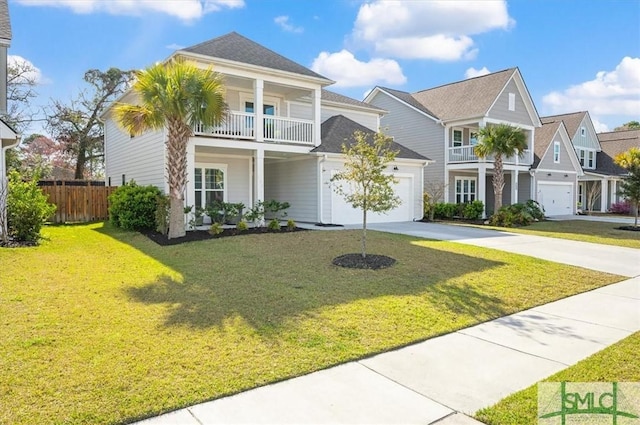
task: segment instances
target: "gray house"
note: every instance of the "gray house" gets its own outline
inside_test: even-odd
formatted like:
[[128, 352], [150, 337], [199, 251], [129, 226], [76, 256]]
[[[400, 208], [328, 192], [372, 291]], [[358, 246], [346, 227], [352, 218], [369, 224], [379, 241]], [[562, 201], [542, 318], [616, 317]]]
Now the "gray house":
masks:
[[535, 133], [541, 125], [536, 109], [518, 67], [413, 93], [376, 86], [366, 98], [366, 102], [389, 112], [381, 118], [381, 126], [390, 135], [409, 148], [436, 161], [426, 168], [424, 174], [425, 182], [438, 182], [447, 186], [443, 201], [458, 203], [481, 200], [489, 210], [493, 206], [494, 198], [492, 184], [493, 158], [479, 159], [474, 152], [478, 130], [483, 127], [504, 123], [522, 128], [526, 133], [528, 147], [522, 158], [516, 156], [504, 159], [505, 179], [503, 203], [523, 202], [535, 196], [534, 180], [529, 170], [534, 161], [534, 147]]

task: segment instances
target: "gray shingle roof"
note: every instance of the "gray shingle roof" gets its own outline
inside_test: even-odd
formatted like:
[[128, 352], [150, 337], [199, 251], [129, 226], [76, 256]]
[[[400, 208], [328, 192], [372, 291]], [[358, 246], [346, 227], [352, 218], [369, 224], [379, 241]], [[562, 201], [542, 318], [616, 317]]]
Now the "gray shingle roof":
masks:
[[[312, 152], [342, 153], [342, 147], [343, 143], [351, 144], [354, 141], [352, 136], [355, 131], [361, 131], [372, 137], [375, 132], [342, 115], [338, 115], [330, 118], [323, 122], [321, 128], [321, 145], [313, 149]], [[397, 158], [410, 159], [427, 160], [429, 159], [393, 141], [390, 149], [399, 151]]]
[[398, 90], [388, 88], [384, 87], [379, 88], [417, 109], [435, 118], [437, 118], [436, 114], [431, 111], [424, 105], [414, 98], [410, 93]]
[[321, 99], [331, 102], [361, 107], [369, 109], [377, 110], [383, 112], [384, 110], [378, 107], [346, 96], [324, 89], [322, 89], [321, 94]]
[[625, 175], [626, 171], [614, 163], [615, 156], [619, 154], [627, 151], [632, 147], [640, 148], [640, 130], [624, 130], [597, 134], [599, 139], [602, 151], [597, 153], [595, 173], [607, 175]]
[[181, 50], [185, 51], [227, 60], [293, 73], [311, 77], [320, 78], [329, 81], [329, 79], [251, 40], [235, 32], [224, 35]]
[[561, 119], [558, 121], [554, 121], [547, 123], [543, 123], [542, 127], [535, 129], [534, 152], [534, 161], [531, 168], [537, 168], [542, 158], [547, 150], [560, 126], [564, 123]]
[[12, 36], [10, 21], [8, 7], [8, 0], [0, 0], [0, 38], [5, 39], [11, 40]]
[[488, 111], [517, 68], [511, 68], [505, 70], [445, 85], [413, 93], [412, 97], [435, 114], [435, 116], [445, 121], [455, 119], [480, 116], [484, 116]]
[[543, 124], [562, 121], [564, 123], [570, 138], [574, 137], [577, 131], [580, 124], [584, 118], [587, 113], [586, 111], [581, 111], [579, 112], [556, 115], [552, 116], [542, 117], [540, 119]]

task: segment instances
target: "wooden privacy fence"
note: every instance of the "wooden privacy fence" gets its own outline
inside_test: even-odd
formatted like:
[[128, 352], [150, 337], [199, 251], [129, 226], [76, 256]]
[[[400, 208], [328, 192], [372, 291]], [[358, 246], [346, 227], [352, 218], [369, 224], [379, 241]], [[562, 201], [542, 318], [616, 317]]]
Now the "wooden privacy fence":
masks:
[[57, 206], [55, 214], [49, 220], [54, 223], [77, 222], [88, 222], [104, 220], [108, 219], [108, 196], [117, 188], [105, 186], [104, 182], [96, 181], [72, 180], [68, 181], [40, 180], [38, 184], [43, 193], [49, 197], [49, 202]]

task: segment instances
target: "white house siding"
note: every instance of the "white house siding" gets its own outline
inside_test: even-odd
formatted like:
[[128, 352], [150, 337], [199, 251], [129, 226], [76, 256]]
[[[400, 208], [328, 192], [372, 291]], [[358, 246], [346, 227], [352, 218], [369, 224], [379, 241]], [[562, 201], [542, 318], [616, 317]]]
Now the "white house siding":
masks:
[[424, 181], [444, 182], [445, 166], [444, 136], [445, 132], [444, 128], [432, 119], [383, 93], [378, 93], [369, 103], [388, 111], [381, 119], [381, 128], [388, 136], [393, 136], [396, 142], [435, 161], [427, 166], [424, 170]]
[[[361, 111], [356, 111], [351, 109], [322, 106], [321, 109], [321, 123], [334, 116], [342, 115], [374, 131], [378, 131], [378, 114]], [[311, 105], [299, 102], [289, 102], [289, 114], [291, 118], [300, 119], [309, 119], [312, 115]]]
[[[335, 223], [339, 222], [339, 217], [332, 217], [332, 210], [331, 199], [333, 190], [330, 184], [330, 180], [335, 171], [342, 171], [344, 162], [335, 160], [327, 160], [322, 163], [322, 182], [321, 186], [322, 194], [322, 223]], [[386, 171], [387, 173], [394, 174], [393, 168], [395, 164], [398, 168], [398, 171], [394, 171], [404, 176], [411, 175], [413, 182], [413, 191], [412, 195], [413, 211], [413, 219], [421, 219], [423, 216], [422, 191], [423, 186], [421, 180], [423, 166], [403, 163], [390, 164]]]
[[[575, 147], [582, 147], [590, 149], [594, 149], [599, 150], [600, 146], [597, 136], [590, 119], [589, 120], [588, 115], [585, 115], [580, 125], [579, 125], [575, 135], [570, 135], [570, 137], [573, 136], [572, 143]], [[581, 134], [581, 128], [583, 127], [586, 129], [586, 133], [584, 137]]]
[[317, 157], [312, 157], [304, 159], [265, 162], [265, 200], [274, 199], [281, 202], [289, 202], [291, 206], [287, 212], [289, 217], [300, 222], [318, 222], [318, 200], [317, 191], [320, 190], [318, 186]]
[[199, 153], [196, 148], [195, 161], [196, 165], [206, 168], [208, 164], [211, 165], [216, 164], [226, 165], [227, 171], [225, 178], [227, 202], [238, 203], [243, 203], [247, 208], [251, 207], [251, 190], [252, 185], [250, 172], [251, 156], [244, 157], [236, 156], [218, 156], [209, 154]]
[[[521, 94], [513, 78], [507, 85], [488, 113], [489, 118], [497, 119], [523, 125], [532, 126], [533, 123], [526, 108]], [[515, 111], [511, 111], [508, 109], [509, 103], [509, 93], [515, 93]]]
[[[229, 110], [243, 112], [245, 111], [244, 101], [252, 101], [254, 98], [254, 94], [252, 90], [240, 90], [233, 88], [227, 88], [225, 99]], [[289, 114], [285, 100], [282, 96], [270, 93], [267, 90], [263, 93], [265, 104], [275, 99], [277, 102], [277, 110], [276, 112], [277, 116], [281, 116], [285, 117]], [[311, 115], [299, 118], [311, 119]]]
[[132, 180], [141, 185], [154, 185], [164, 191], [165, 187], [164, 137], [162, 132], [148, 132], [132, 138], [121, 130], [112, 119], [108, 118], [105, 123], [105, 173], [107, 185], [110, 179], [112, 187], [122, 185], [123, 174], [127, 183]]

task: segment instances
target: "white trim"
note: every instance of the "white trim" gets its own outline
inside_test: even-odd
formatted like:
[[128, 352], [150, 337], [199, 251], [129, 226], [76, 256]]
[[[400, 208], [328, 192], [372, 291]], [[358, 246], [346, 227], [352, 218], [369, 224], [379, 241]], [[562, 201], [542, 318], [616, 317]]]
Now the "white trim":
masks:
[[[561, 161], [561, 149], [560, 142], [558, 141], [553, 141], [553, 162], [556, 163], [560, 163]], [[556, 149], [557, 147], [557, 151], [556, 153]]]
[[516, 110], [516, 95], [517, 94], [509, 92], [511, 93], [508, 93], [508, 111], [512, 111], [512, 112]]
[[[478, 200], [478, 182], [479, 176], [466, 176], [454, 175], [454, 185], [453, 189], [454, 199], [454, 203], [458, 203], [457, 200], [457, 182], [459, 181], [463, 182], [465, 180], [473, 181], [475, 183], [474, 186], [473, 199], [467, 202], [471, 202], [477, 200]], [[461, 203], [466, 203], [463, 199], [464, 195], [471, 195], [471, 192], [460, 192], [461, 198]], [[463, 185], [461, 182], [461, 189]], [[469, 182], [469, 189], [471, 185]]]
[[538, 168], [534, 170], [534, 172], [539, 173], [545, 172], [546, 173], [551, 173], [570, 174], [579, 174], [575, 171], [569, 171], [557, 169], [546, 169]]
[[[206, 169], [217, 169], [222, 171], [224, 176], [223, 185], [223, 202], [228, 202], [228, 164], [220, 163], [214, 163], [196, 162], [194, 165], [194, 169], [202, 169], [203, 171]], [[220, 190], [205, 189], [205, 173], [203, 172], [201, 176], [201, 181], [202, 187], [200, 190], [202, 193], [201, 199], [202, 203], [206, 203], [206, 192], [218, 191]], [[195, 187], [195, 172], [194, 174], [193, 195], [193, 202], [195, 206], [195, 193], [197, 189]]]
[[540, 180], [538, 181], [537, 182], [538, 186], [542, 184], [543, 185], [568, 185], [572, 186], [575, 184], [572, 182], [566, 182], [548, 181]]
[[429, 118], [438, 123], [442, 124], [441, 120], [413, 106], [388, 92], [377, 86], [369, 94], [364, 100], [365, 103], [369, 103], [372, 98], [378, 93], [382, 93], [394, 99], [402, 104], [419, 113]]

